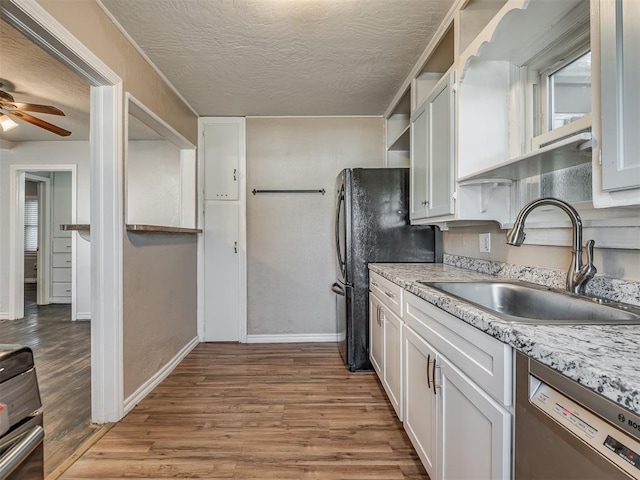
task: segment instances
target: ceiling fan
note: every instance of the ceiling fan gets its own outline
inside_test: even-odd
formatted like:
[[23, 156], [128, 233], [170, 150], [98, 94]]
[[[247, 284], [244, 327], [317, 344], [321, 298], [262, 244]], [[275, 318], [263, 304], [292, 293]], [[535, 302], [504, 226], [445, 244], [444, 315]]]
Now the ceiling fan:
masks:
[[6, 131], [18, 125], [7, 115], [12, 116], [61, 136], [69, 136], [71, 132], [53, 124], [24, 112], [32, 112], [63, 116], [65, 115], [61, 110], [53, 106], [16, 102], [12, 95], [2, 90], [3, 84], [0, 82], [0, 125], [2, 125], [2, 129]]

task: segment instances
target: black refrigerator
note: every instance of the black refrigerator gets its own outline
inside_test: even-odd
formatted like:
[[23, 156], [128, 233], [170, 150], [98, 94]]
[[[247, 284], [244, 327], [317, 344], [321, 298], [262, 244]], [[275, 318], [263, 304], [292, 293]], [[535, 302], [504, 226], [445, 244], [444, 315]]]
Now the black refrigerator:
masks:
[[437, 227], [427, 226], [411, 226], [409, 222], [409, 168], [356, 168], [342, 170], [336, 180], [335, 227], [335, 244], [337, 268], [337, 279], [331, 288], [335, 294], [340, 353], [348, 369], [353, 372], [373, 370], [369, 360], [369, 323], [368, 293], [369, 280], [368, 263], [385, 263], [442, 262], [441, 233]]

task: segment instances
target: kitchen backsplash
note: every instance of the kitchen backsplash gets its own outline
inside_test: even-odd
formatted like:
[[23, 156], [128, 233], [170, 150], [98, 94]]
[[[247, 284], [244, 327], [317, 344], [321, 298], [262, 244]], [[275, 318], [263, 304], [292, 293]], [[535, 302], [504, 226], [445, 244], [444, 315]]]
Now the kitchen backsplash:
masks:
[[[566, 276], [566, 270], [525, 266], [490, 260], [448, 254], [444, 254], [444, 263], [450, 265], [492, 275], [501, 276], [516, 280], [520, 280], [560, 289], [564, 289]], [[640, 282], [611, 278], [604, 275], [596, 275], [588, 284], [586, 290], [587, 294], [606, 298], [617, 301], [636, 305], [640, 305]]]

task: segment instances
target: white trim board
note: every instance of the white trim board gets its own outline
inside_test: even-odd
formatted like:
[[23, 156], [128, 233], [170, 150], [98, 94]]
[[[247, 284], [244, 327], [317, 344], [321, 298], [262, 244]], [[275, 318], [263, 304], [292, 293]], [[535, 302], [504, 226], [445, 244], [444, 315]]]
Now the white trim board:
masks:
[[339, 334], [265, 334], [247, 335], [246, 339], [247, 343], [315, 343], [336, 342], [340, 341]]
[[186, 345], [164, 366], [135, 391], [132, 395], [125, 399], [124, 404], [124, 416], [128, 413], [154, 389], [163, 381], [190, 352], [200, 343], [198, 337], [196, 336]]
[[19, 30], [27, 37], [83, 78], [91, 85], [91, 177], [90, 181], [91, 201], [91, 307], [93, 320], [91, 324], [91, 360], [92, 380], [91, 385], [92, 419], [95, 423], [105, 423], [119, 420], [123, 414], [123, 392], [122, 263], [123, 224], [122, 193], [122, 135], [122, 108], [124, 101], [121, 78], [34, 0], [0, 0], [0, 17]]

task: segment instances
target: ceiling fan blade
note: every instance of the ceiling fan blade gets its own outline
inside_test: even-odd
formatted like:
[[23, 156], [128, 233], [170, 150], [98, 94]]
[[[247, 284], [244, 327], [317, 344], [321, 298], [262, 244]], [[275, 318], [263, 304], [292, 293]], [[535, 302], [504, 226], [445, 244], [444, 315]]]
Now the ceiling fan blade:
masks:
[[45, 121], [22, 112], [15, 110], [5, 110], [5, 112], [16, 117], [21, 119], [27, 122], [61, 136], [69, 136], [71, 132]]
[[11, 102], [11, 105], [15, 106], [17, 110], [49, 114], [63, 116], [65, 115], [61, 110], [53, 106], [47, 105], [43, 105], [28, 103]]
[[[8, 93], [2, 90], [0, 90], [0, 99], [12, 102], [14, 101], [14, 97]], [[3, 85], [1, 84], [0, 84], [1, 87]]]

